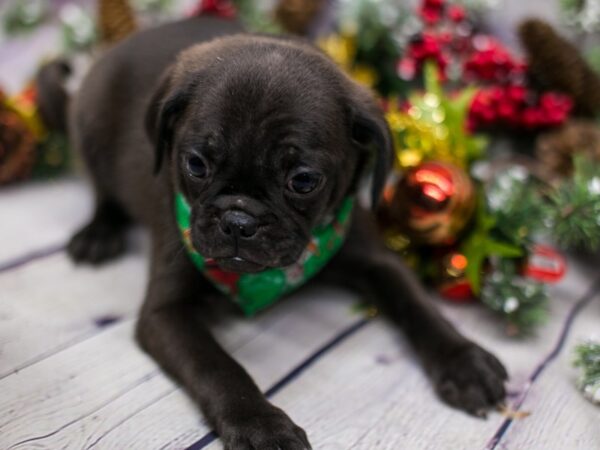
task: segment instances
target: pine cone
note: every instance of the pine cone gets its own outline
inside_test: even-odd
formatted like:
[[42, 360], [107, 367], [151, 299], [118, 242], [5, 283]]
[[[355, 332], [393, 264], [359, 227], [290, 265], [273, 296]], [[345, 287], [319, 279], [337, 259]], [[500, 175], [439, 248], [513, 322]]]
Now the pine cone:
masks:
[[573, 171], [573, 157], [577, 154], [584, 155], [592, 160], [600, 161], [600, 128], [593, 120], [577, 119], [568, 122], [559, 129], [550, 131], [540, 135], [537, 140], [536, 145], [536, 156], [540, 161], [543, 168], [547, 171], [549, 175], [562, 177], [571, 175]]
[[104, 44], [113, 44], [123, 39], [136, 30], [137, 26], [134, 12], [131, 6], [127, 0], [99, 0], [98, 7], [98, 12], [99, 22], [98, 26], [101, 39]]
[[301, 35], [305, 35], [312, 22], [322, 9], [324, 5], [324, 0], [280, 0], [275, 11], [275, 18], [283, 27], [288, 32]]
[[519, 36], [527, 54], [529, 73], [534, 82], [538, 83], [543, 89], [559, 91], [571, 96], [575, 103], [575, 113], [587, 116], [595, 116], [600, 110], [600, 78], [583, 58], [576, 47], [560, 35], [548, 24], [542, 20], [530, 19], [523, 22], [519, 27]]
[[4, 102], [5, 100], [4, 96], [0, 93], [0, 185], [7, 184], [11, 182], [26, 178], [30, 174], [35, 162], [35, 157], [36, 141], [34, 136], [28, 126], [17, 113], [5, 106]]

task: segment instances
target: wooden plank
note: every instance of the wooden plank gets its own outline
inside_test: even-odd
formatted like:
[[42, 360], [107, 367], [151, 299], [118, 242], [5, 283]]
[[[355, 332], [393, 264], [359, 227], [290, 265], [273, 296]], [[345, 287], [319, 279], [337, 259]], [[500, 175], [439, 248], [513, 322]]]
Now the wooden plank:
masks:
[[588, 338], [594, 337], [600, 340], [600, 293], [597, 293], [595, 298], [581, 313], [575, 320], [572, 330], [558, 359], [549, 365], [532, 386], [521, 409], [532, 414], [526, 419], [514, 422], [497, 448], [541, 448], [551, 450], [574, 449], [588, 450], [600, 448], [600, 407], [590, 404], [576, 389], [577, 371], [572, 367], [573, 351], [576, 344]]
[[[208, 431], [205, 426], [199, 426], [200, 417], [182, 392], [173, 392], [173, 386], [156, 367], [135, 345], [131, 336], [133, 321], [128, 320], [1, 380], [0, 389], [5, 394], [0, 401], [0, 448], [30, 448], [34, 445], [49, 448], [84, 448], [98, 441], [97, 448], [135, 448], [135, 442], [122, 446], [132, 438], [130, 416], [151, 419], [145, 425], [155, 424], [148, 438], [153, 442], [161, 435], [165, 444], [180, 436], [171, 430], [174, 422], [194, 439]], [[272, 383], [329, 337], [356, 318], [350, 313], [347, 299], [340, 295], [325, 299], [313, 295], [297, 297], [253, 320], [241, 322], [240, 327], [230, 325], [217, 330], [220, 338], [249, 369], [263, 386]], [[169, 399], [176, 411], [165, 417], [162, 407], [150, 410], [153, 414], [139, 415], [159, 399]]]
[[[327, 355], [295, 382], [275, 396], [274, 403], [283, 408], [308, 432], [313, 448], [345, 450], [349, 449], [448, 448], [475, 448], [496, 428], [499, 417], [486, 421], [475, 419], [446, 407], [437, 400], [426, 378], [407, 345], [397, 337], [396, 331], [377, 321], [346, 341], [332, 353]], [[221, 448], [221, 444], [217, 442], [206, 448], [215, 450]]]
[[66, 242], [76, 229], [82, 226], [91, 214], [92, 202], [89, 190], [82, 182], [75, 179], [65, 178], [58, 181], [20, 184], [10, 187], [3, 187], [0, 197], [0, 211], [3, 211], [0, 223], [0, 234], [2, 241], [0, 248], [0, 263], [4, 262], [41, 248]]
[[100, 332], [103, 326], [112, 321], [133, 318], [136, 314], [144, 294], [146, 275], [146, 264], [140, 254], [131, 254], [103, 268], [75, 267], [63, 253], [28, 265], [7, 273], [0, 274], [0, 379], [10, 373], [48, 356], [67, 346]]
[[[262, 389], [266, 389], [326, 340], [357, 318], [348, 311], [347, 299], [334, 292], [325, 295], [317, 296], [299, 296], [293, 299], [290, 306], [284, 305], [268, 313], [279, 316], [284, 310], [288, 310], [281, 319], [267, 316], [263, 331], [244, 347], [234, 352], [235, 358], [244, 365]], [[139, 412], [128, 411], [115, 424], [98, 434], [99, 448], [156, 449], [163, 448], [182, 449], [195, 442], [209, 431], [200, 415], [183, 392], [177, 389]], [[219, 336], [229, 332], [221, 328]]]

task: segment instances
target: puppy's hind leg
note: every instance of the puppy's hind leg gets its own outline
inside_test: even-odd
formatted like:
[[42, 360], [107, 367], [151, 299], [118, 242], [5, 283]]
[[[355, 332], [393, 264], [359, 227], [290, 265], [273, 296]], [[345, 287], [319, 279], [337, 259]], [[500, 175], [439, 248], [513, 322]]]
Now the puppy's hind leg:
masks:
[[120, 256], [125, 251], [126, 233], [130, 220], [117, 202], [110, 199], [97, 200], [96, 210], [91, 221], [74, 235], [69, 242], [67, 250], [72, 260], [78, 263], [100, 264]]
[[80, 98], [76, 98], [72, 107], [69, 126], [69, 137], [74, 150], [80, 155], [89, 176], [95, 196], [95, 210], [91, 221], [74, 235], [68, 244], [67, 251], [72, 260], [77, 263], [101, 264], [117, 257], [125, 251], [126, 231], [130, 222], [130, 218], [113, 194], [115, 174], [115, 151], [116, 147], [113, 137], [116, 133], [104, 131], [97, 128], [99, 122], [91, 119], [85, 115], [94, 108], [86, 107], [91, 101], [84, 101]]

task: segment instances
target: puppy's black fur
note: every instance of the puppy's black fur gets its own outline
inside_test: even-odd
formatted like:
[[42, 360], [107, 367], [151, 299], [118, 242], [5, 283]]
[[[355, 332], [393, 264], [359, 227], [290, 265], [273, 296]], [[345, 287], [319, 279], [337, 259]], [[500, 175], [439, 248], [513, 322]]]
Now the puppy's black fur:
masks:
[[[372, 197], [376, 204], [392, 160], [392, 143], [385, 120], [372, 96], [341, 73], [323, 54], [302, 41], [245, 34], [213, 40], [218, 36], [242, 32], [235, 22], [199, 17], [138, 34], [109, 51], [90, 71], [71, 107], [70, 132], [73, 144], [82, 152], [95, 188], [97, 205], [93, 221], [73, 237], [68, 251], [76, 261], [99, 263], [118, 255], [124, 248], [124, 231], [132, 219], [149, 227], [152, 240], [150, 279], [137, 331], [140, 344], [168, 372], [182, 383], [222, 438], [226, 449], [309, 449], [308, 437], [285, 413], [268, 402], [245, 371], [217, 343], [196, 315], [199, 298], [220, 295], [201, 277], [184, 252], [172, 210], [175, 189], [183, 193], [192, 206], [192, 239], [195, 247], [230, 271], [249, 272], [291, 264], [307, 244], [312, 227], [327, 221], [346, 196], [354, 194], [368, 167], [373, 170]], [[505, 369], [493, 356], [465, 338], [437, 313], [415, 276], [378, 239], [372, 215], [357, 207], [346, 244], [319, 276], [321, 281], [341, 283], [367, 295], [392, 321], [402, 327], [431, 375], [440, 396], [451, 405], [480, 416], [504, 398]]]

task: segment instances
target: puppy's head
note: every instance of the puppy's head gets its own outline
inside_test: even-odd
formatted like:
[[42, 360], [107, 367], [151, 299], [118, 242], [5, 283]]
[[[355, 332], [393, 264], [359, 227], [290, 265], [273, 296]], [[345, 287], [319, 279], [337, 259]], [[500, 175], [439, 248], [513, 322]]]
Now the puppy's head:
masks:
[[196, 249], [206, 257], [215, 259], [221, 268], [229, 271], [252, 272], [273, 267], [284, 267], [296, 261], [307, 245], [313, 228], [328, 221], [346, 196], [353, 194], [368, 167], [373, 169], [372, 200], [376, 205], [392, 160], [392, 143], [385, 120], [371, 94], [347, 78], [328, 58], [307, 44], [264, 37], [234, 36], [193, 47], [185, 51], [164, 75], [151, 101], [146, 120], [147, 129], [156, 149], [156, 171], [168, 160], [175, 189], [181, 191], [192, 207], [191, 238]]

